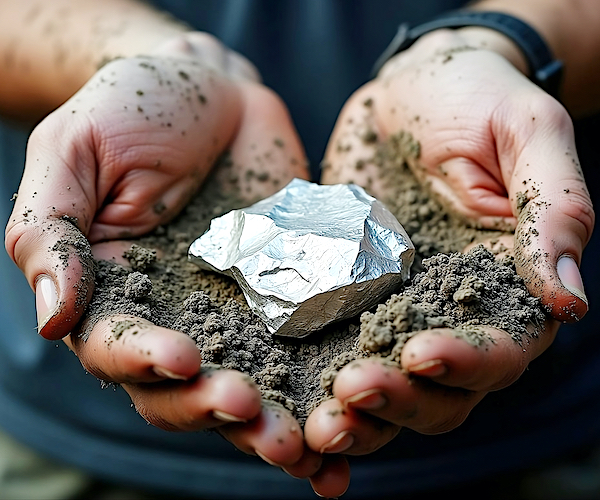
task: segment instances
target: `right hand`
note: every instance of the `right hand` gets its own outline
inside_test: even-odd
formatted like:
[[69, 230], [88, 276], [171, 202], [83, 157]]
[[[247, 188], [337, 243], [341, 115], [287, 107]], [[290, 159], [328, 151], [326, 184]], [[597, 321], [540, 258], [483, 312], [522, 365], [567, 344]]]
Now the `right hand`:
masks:
[[584, 248], [593, 231], [595, 215], [576, 152], [573, 124], [565, 108], [533, 83], [504, 57], [480, 41], [480, 47], [462, 33], [449, 30], [439, 30], [421, 37], [411, 48], [389, 60], [377, 77], [353, 94], [342, 109], [329, 143], [324, 164], [331, 166], [323, 172], [323, 183], [353, 182], [368, 187], [373, 195], [385, 200], [393, 195], [393, 185], [373, 162], [377, 147], [400, 132], [409, 132], [419, 146], [407, 158], [407, 163], [420, 183], [428, 187], [449, 210], [470, 221], [475, 227], [516, 229], [514, 246], [517, 271], [525, 280], [531, 294], [539, 297], [555, 319], [568, 322], [578, 321], [587, 312], [588, 306], [578, 268]]
[[530, 363], [550, 346], [558, 329], [558, 320], [574, 321], [586, 314], [587, 304], [577, 265], [594, 226], [594, 211], [576, 155], [572, 122], [564, 107], [537, 87], [500, 55], [487, 49], [475, 49], [455, 32], [439, 31], [426, 36], [387, 63], [378, 77], [364, 86], [349, 98], [338, 118], [326, 153], [324, 183], [353, 182], [368, 187], [373, 195], [386, 201], [404, 186], [394, 186], [375, 161], [379, 146], [400, 132], [409, 132], [421, 145], [407, 155], [407, 162], [419, 181], [430, 188], [453, 211], [483, 227], [516, 226], [516, 234], [506, 246], [515, 250], [517, 268], [533, 295], [539, 296], [555, 320], [549, 318], [536, 336], [516, 343], [506, 331], [486, 326], [481, 328], [493, 341], [484, 349], [475, 349], [449, 329], [424, 330], [414, 334], [403, 347], [400, 366], [376, 357], [356, 360], [339, 371], [333, 386], [333, 396], [311, 412], [304, 429], [309, 447], [327, 453], [367, 455], [394, 438], [403, 426], [428, 435], [455, 429], [488, 392], [499, 390], [515, 382]]
[[[141, 335], [124, 335], [128, 341], [108, 343], [117, 316], [97, 323], [85, 340], [75, 332], [93, 292], [93, 260], [90, 244], [102, 242], [103, 252], [118, 258], [121, 252], [120, 239], [142, 235], [175, 216], [203, 182], [218, 156], [229, 149], [238, 177], [241, 194], [251, 199], [267, 196], [277, 189], [275, 183], [255, 182], [244, 171], [267, 172], [282, 186], [294, 177], [307, 178], [303, 149], [283, 103], [273, 92], [258, 83], [258, 76], [252, 65], [208, 35], [190, 32], [167, 43], [148, 56], [117, 59], [103, 66], [77, 93], [36, 127], [28, 144], [25, 170], [14, 209], [6, 230], [6, 249], [35, 290], [40, 335], [51, 340], [63, 338], [88, 371], [104, 380], [121, 384], [130, 396], [138, 412], [150, 423], [165, 429], [189, 431], [215, 427], [241, 450], [260, 456], [300, 477], [311, 477], [315, 489], [329, 496], [339, 494], [347, 484], [347, 468], [336, 459], [323, 460], [305, 447], [299, 423], [285, 410], [262, 404], [258, 388], [244, 374], [230, 370], [201, 371], [201, 356], [193, 341], [183, 333], [159, 327], [134, 317]], [[332, 491], [330, 475], [341, 478]], [[270, 150], [269, 162], [257, 156]]]

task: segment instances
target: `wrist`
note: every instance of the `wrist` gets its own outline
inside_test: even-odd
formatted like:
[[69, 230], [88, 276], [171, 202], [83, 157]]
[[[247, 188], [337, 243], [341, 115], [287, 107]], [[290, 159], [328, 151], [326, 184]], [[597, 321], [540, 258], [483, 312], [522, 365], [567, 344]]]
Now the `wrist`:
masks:
[[[528, 23], [512, 15], [501, 12], [491, 11], [478, 12], [474, 11], [451, 11], [419, 25], [412, 27], [405, 23], [401, 25], [395, 37], [376, 63], [375, 68], [379, 68], [383, 62], [393, 55], [406, 51], [420, 41], [420, 46], [433, 46], [438, 54], [445, 54], [449, 51], [462, 49], [483, 50], [501, 57], [523, 73], [534, 83], [554, 97], [558, 98], [563, 75], [563, 63], [553, 57], [552, 52], [542, 36]], [[443, 34], [446, 29], [457, 30], [453, 35]], [[426, 40], [422, 40], [426, 35], [430, 35]]]
[[499, 32], [489, 28], [473, 26], [457, 29], [456, 34], [460, 37], [465, 45], [476, 49], [492, 51], [502, 56], [526, 76], [530, 76], [529, 74], [527, 62], [520, 48], [507, 36]]
[[504, 35], [488, 28], [472, 26], [458, 29], [441, 28], [423, 35], [410, 47], [394, 56], [390, 65], [386, 64], [382, 69], [382, 75], [387, 72], [386, 67], [392, 67], [396, 70], [406, 64], [413, 64], [433, 56], [443, 54], [462, 49], [468, 48], [472, 50], [483, 50], [493, 52], [503, 57], [525, 75], [528, 73], [527, 62], [521, 51], [513, 41]]
[[220, 40], [207, 32], [189, 31], [177, 35], [163, 42], [149, 53], [144, 55], [184, 60], [198, 64], [216, 71], [231, 81], [260, 82], [261, 78], [257, 69], [248, 59], [224, 45]]
[[76, 2], [69, 0], [53, 0], [30, 21], [26, 17], [33, 8], [27, 9], [28, 0], [6, 0], [4, 16], [0, 18], [0, 43], [9, 47], [8, 54], [0, 63], [3, 82], [0, 86], [0, 112], [19, 119], [36, 121], [68, 99], [93, 75], [104, 62], [119, 57], [125, 57], [148, 53], [164, 41], [190, 29], [186, 25], [155, 10], [146, 4], [133, 0], [80, 0]]

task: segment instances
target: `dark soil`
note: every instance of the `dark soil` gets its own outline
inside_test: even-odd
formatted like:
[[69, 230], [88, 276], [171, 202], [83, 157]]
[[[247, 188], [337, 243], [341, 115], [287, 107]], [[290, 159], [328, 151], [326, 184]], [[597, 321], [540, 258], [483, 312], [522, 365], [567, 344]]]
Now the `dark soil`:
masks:
[[[481, 325], [491, 325], [505, 330], [519, 343], [524, 335], [536, 335], [536, 327], [543, 323], [545, 315], [540, 302], [529, 295], [510, 258], [495, 259], [494, 254], [480, 246], [465, 254], [457, 253], [480, 237], [499, 235], [469, 227], [464, 220], [449, 215], [414, 178], [405, 163], [407, 156], [418, 157], [419, 147], [409, 134], [399, 134], [379, 149], [374, 159], [386, 181], [397, 188], [385, 202], [410, 234], [417, 251], [412, 278], [403, 288], [374, 310], [301, 339], [281, 338], [272, 335], [248, 309], [237, 285], [229, 278], [201, 270], [186, 259], [189, 244], [207, 229], [210, 219], [241, 205], [232, 196], [224, 197], [211, 181], [177, 219], [136, 242], [125, 255], [132, 267], [126, 267], [105, 261], [99, 262], [94, 296], [88, 312], [91, 323], [117, 313], [132, 315], [186, 333], [196, 341], [205, 362], [243, 371], [252, 376], [267, 399], [278, 402], [293, 412], [302, 423], [317, 404], [329, 395], [335, 375], [345, 364], [359, 357], [382, 356], [399, 363], [401, 347], [416, 331], [439, 326], [449, 327], [477, 347], [492, 341], [481, 330]], [[113, 331], [114, 341], [118, 341], [123, 328], [117, 323]]]

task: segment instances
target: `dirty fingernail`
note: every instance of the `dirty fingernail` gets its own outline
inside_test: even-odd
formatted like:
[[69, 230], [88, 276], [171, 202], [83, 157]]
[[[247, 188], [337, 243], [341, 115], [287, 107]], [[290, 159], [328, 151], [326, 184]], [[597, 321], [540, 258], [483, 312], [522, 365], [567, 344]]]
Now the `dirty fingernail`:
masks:
[[154, 373], [159, 376], [162, 377], [169, 379], [180, 380], [187, 380], [187, 377], [183, 376], [184, 375], [177, 374], [166, 368], [158, 366], [154, 366], [153, 369]]
[[411, 373], [424, 376], [433, 377], [444, 375], [447, 371], [447, 368], [443, 361], [438, 359], [439, 360], [429, 360], [416, 365], [407, 367], [407, 370]]
[[328, 453], [341, 453], [347, 450], [351, 447], [354, 442], [354, 436], [348, 431], [342, 431], [329, 442], [321, 447], [320, 452], [321, 454]]
[[223, 422], [230, 423], [238, 423], [247, 422], [247, 419], [242, 418], [219, 410], [212, 410], [213, 417]]
[[382, 408], [387, 403], [387, 399], [379, 389], [373, 389], [371, 390], [366, 390], [348, 398], [344, 402], [344, 406], [350, 406], [357, 409], [370, 410], [377, 410]]
[[56, 287], [53, 281], [50, 277], [43, 275], [37, 279], [35, 292], [36, 298], [36, 306], [38, 325], [38, 332], [41, 331], [50, 318], [56, 313], [58, 302], [58, 296]]
[[589, 305], [587, 297], [584, 291], [584, 287], [579, 269], [576, 263], [572, 257], [566, 255], [561, 257], [560, 257], [557, 263], [557, 273], [564, 287], [587, 305]]

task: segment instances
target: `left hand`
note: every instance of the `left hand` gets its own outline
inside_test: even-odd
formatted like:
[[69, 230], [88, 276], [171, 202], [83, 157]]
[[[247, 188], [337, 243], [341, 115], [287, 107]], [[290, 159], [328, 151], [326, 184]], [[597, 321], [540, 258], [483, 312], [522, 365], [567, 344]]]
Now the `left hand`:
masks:
[[[340, 371], [333, 386], [334, 398], [322, 404], [310, 415], [305, 427], [306, 442], [315, 451], [358, 455], [370, 453], [391, 440], [403, 426], [428, 435], [455, 429], [487, 393], [508, 386], [519, 378], [530, 362], [551, 345], [561, 321], [575, 321], [584, 315], [588, 306], [577, 266], [594, 224], [594, 213], [576, 154], [572, 123], [567, 111], [496, 52], [468, 48], [457, 32], [437, 31], [420, 39], [412, 48], [390, 60], [378, 77], [353, 94], [339, 116], [326, 155], [325, 183], [352, 182], [369, 186], [372, 194], [384, 200], [389, 191], [371, 160], [378, 143], [401, 131], [409, 131], [420, 144], [420, 157], [409, 164], [415, 175], [445, 201], [447, 206], [483, 227], [494, 228], [499, 223], [515, 227], [514, 250], [518, 270], [533, 295], [539, 296], [556, 320], [547, 320], [544, 331], [536, 338], [525, 339], [524, 345], [517, 345], [506, 332], [490, 327], [486, 332], [496, 341], [487, 349], [474, 349], [447, 329], [420, 332], [407, 342], [401, 356], [402, 369], [384, 363], [378, 358], [357, 360]], [[364, 141], [365, 133], [376, 134], [377, 141]]]
[[[284, 104], [274, 92], [257, 82], [249, 62], [227, 50], [219, 41], [205, 34], [189, 32], [166, 43], [149, 56], [121, 58], [104, 65], [80, 91], [38, 125], [29, 142], [25, 172], [6, 234], [6, 245], [10, 255], [25, 273], [34, 289], [39, 289], [42, 275], [55, 300], [38, 299], [39, 332], [45, 339], [62, 339], [78, 357], [86, 371], [103, 380], [120, 384], [130, 397], [135, 408], [148, 423], [165, 430], [197, 431], [213, 427], [240, 450], [257, 455], [297, 477], [309, 478], [315, 491], [325, 496], [337, 496], [345, 490], [348, 480], [347, 464], [339, 457], [323, 457], [306, 448], [300, 425], [288, 410], [263, 403], [258, 388], [243, 374], [234, 370], [203, 371], [201, 355], [193, 340], [182, 332], [163, 328], [144, 319], [116, 314], [91, 322], [85, 336], [78, 335], [94, 283], [89, 242], [96, 258], [118, 261], [129, 244], [122, 239], [141, 235], [176, 216], [208, 175], [220, 154], [229, 150], [231, 162], [213, 171], [215, 183], [226, 192], [237, 185], [235, 196], [249, 201], [269, 195], [295, 177], [308, 177], [303, 149]], [[122, 321], [129, 324], [116, 342], [113, 329]], [[269, 183], [258, 176], [267, 172]]]

